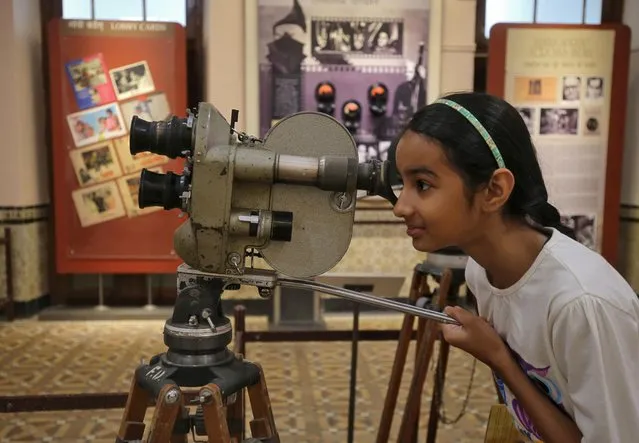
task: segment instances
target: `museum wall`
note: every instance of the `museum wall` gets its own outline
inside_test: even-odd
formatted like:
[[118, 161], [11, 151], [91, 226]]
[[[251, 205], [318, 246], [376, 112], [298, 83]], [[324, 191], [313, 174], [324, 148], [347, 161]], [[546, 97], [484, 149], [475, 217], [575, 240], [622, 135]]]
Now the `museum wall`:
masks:
[[637, 122], [639, 118], [639, 0], [626, 0], [624, 8], [624, 22], [632, 29], [632, 38], [630, 62], [625, 139], [621, 202], [622, 204], [619, 248], [620, 252], [620, 270], [636, 291], [639, 291], [639, 173], [639, 126]]
[[[0, 175], [2, 182], [0, 189], [0, 225], [11, 227], [14, 296], [17, 301], [29, 301], [48, 293], [47, 278], [47, 213], [48, 195], [47, 154], [43, 124], [46, 106], [43, 87], [39, 3], [34, 1], [14, 0], [2, 0], [0, 4], [0, 58], [3, 62], [0, 68], [0, 95], [2, 102], [0, 109], [0, 129], [3, 159], [0, 163]], [[0, 294], [6, 294], [5, 272], [1, 272]], [[0, 255], [0, 269], [5, 269], [4, 250]]]
[[[244, 1], [223, 2], [219, 1], [208, 1], [205, 12], [206, 98], [229, 115], [232, 108], [240, 109], [239, 127], [252, 131], [257, 130], [256, 125], [249, 121], [254, 109], [246, 109], [249, 103], [257, 103], [257, 92], [245, 87], [247, 77], [253, 74], [251, 69], [257, 69], [257, 60], [245, 56], [246, 38], [256, 34], [256, 30], [247, 28], [256, 24], [250, 19], [245, 23], [246, 10]], [[425, 254], [413, 250], [410, 238], [406, 236], [404, 225], [387, 209], [363, 211], [356, 215], [356, 222], [350, 249], [332, 271], [343, 273], [380, 273], [405, 275], [406, 279], [400, 295], [407, 296], [414, 266], [425, 259]], [[441, 23], [431, 27], [429, 39], [441, 41], [441, 54], [429, 54], [429, 77], [437, 83], [433, 88], [429, 83], [429, 100], [433, 99], [431, 92], [438, 90], [440, 94], [450, 91], [471, 90], [473, 86], [473, 69], [475, 45], [475, 16], [476, 2], [467, 0], [430, 1], [432, 16], [442, 15]], [[243, 298], [256, 292], [247, 291], [234, 296]]]

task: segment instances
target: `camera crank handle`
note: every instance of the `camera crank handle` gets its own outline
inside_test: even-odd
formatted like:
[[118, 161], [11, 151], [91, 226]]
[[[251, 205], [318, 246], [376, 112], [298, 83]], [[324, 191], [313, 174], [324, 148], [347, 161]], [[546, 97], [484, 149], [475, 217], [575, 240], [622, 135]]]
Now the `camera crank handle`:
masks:
[[441, 312], [437, 311], [376, 296], [346, 289], [310, 280], [293, 278], [282, 276], [277, 277], [277, 284], [285, 287], [305, 289], [312, 289], [321, 292], [341, 297], [356, 302], [389, 309], [423, 318], [434, 320], [441, 323], [459, 325], [459, 323], [451, 317]]

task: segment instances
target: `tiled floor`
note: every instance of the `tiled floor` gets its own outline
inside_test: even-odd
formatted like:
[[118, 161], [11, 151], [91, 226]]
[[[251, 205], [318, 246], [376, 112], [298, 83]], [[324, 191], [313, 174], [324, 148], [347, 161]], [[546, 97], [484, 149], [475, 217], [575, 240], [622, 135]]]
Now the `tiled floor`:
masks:
[[[143, 359], [165, 350], [162, 334], [163, 321], [96, 321], [42, 322], [28, 320], [0, 325], [0, 395], [105, 392], [127, 392], [135, 366]], [[263, 365], [282, 443], [346, 442], [350, 348], [350, 342], [247, 343], [247, 358]], [[98, 410], [94, 411], [79, 411], [0, 414], [0, 443], [50, 442], [63, 443], [91, 442], [96, 443], [112, 443], [123, 410]], [[359, 346], [359, 354], [355, 436], [355, 443], [367, 443], [375, 440], [397, 342], [362, 342]], [[483, 442], [489, 408], [496, 400], [490, 372], [482, 363], [477, 364], [466, 412], [457, 423], [439, 425], [437, 442]], [[451, 349], [444, 396], [446, 419], [453, 419], [459, 412], [465, 399], [474, 360], [457, 349]], [[404, 402], [412, 374], [414, 350], [411, 346], [393, 424], [390, 441], [396, 441]], [[361, 329], [399, 329], [402, 316], [387, 316], [363, 316], [360, 321]], [[434, 369], [431, 365], [423, 398], [419, 441], [424, 441]], [[327, 318], [327, 327], [331, 329], [349, 329], [352, 325], [349, 317], [336, 316]], [[267, 326], [265, 318], [247, 317], [247, 330], [265, 330]]]

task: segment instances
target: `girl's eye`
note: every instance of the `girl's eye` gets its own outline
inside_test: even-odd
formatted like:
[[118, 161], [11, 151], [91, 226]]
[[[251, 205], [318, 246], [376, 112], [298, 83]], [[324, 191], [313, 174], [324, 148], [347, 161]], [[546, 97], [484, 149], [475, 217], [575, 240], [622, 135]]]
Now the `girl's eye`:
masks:
[[431, 186], [430, 184], [425, 181], [421, 180], [420, 179], [417, 183], [417, 187], [419, 191], [424, 191], [428, 190]]

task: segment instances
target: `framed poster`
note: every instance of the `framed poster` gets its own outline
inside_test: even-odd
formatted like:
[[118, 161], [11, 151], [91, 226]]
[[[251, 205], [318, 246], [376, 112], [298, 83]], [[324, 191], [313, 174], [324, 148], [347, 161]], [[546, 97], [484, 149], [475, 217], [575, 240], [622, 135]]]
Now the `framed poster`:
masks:
[[573, 25], [497, 24], [491, 29], [488, 66], [488, 92], [504, 98], [516, 107], [527, 124], [536, 148], [551, 202], [562, 214], [564, 223], [574, 228], [579, 241], [602, 254], [611, 264], [616, 265], [619, 222], [622, 158], [630, 47], [630, 29], [623, 25]]
[[[321, 0], [257, 0], [259, 81], [259, 133], [263, 136], [275, 122], [288, 115], [302, 111], [318, 111], [328, 113], [351, 129], [355, 139], [362, 139], [369, 151], [371, 139], [389, 140], [395, 137], [415, 111], [426, 103], [429, 42], [430, 7], [427, 0], [380, 0], [371, 5], [352, 0], [329, 4]], [[331, 94], [325, 107], [323, 91]]]
[[173, 233], [182, 222], [178, 211], [166, 211], [155, 208], [140, 210], [138, 204], [139, 174], [144, 167], [158, 171], [182, 173], [182, 159], [171, 160], [163, 156], [143, 153], [132, 156], [129, 149], [130, 123], [134, 114], [147, 121], [160, 121], [172, 114], [184, 116], [186, 108], [186, 41], [184, 28], [177, 23], [74, 20], [55, 19], [48, 24], [52, 147], [52, 160], [56, 270], [60, 274], [73, 273], [173, 273], [181, 261], [173, 249]]

